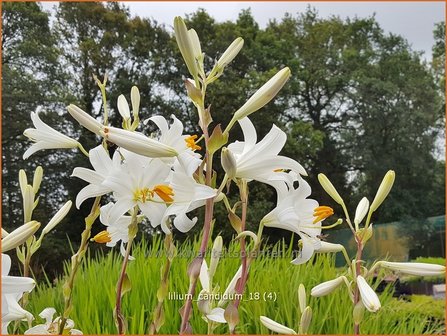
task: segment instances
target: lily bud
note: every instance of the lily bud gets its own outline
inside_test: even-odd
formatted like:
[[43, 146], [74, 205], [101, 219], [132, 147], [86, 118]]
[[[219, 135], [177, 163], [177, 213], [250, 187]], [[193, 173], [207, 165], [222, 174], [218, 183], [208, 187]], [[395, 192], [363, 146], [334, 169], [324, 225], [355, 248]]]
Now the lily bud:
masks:
[[39, 190], [43, 175], [43, 170], [41, 166], [38, 166], [35, 171], [34, 173], [33, 182], [33, 190], [36, 195], [38, 191]]
[[71, 208], [72, 204], [72, 201], [67, 201], [52, 218], [44, 228], [42, 232], [42, 235], [44, 235], [51, 231], [54, 227], [62, 221], [68, 213]]
[[134, 86], [131, 89], [131, 96], [132, 112], [133, 116], [135, 119], [138, 118], [140, 103], [140, 93], [138, 87]]
[[310, 306], [307, 306], [302, 314], [300, 322], [300, 327], [299, 334], [306, 334], [310, 326], [310, 325], [312, 318], [312, 310]]
[[19, 172], [19, 184], [21, 191], [23, 197], [24, 197], [27, 185], [28, 185], [26, 173], [22, 168]]
[[239, 37], [235, 39], [225, 51], [222, 55], [217, 62], [217, 66], [222, 69], [228, 65], [237, 55], [243, 47], [244, 41], [241, 37]]
[[213, 247], [211, 253], [211, 257], [209, 270], [208, 271], [210, 279], [212, 279], [214, 275], [217, 268], [222, 251], [223, 241], [221, 236], [217, 236], [214, 241]]
[[298, 290], [298, 297], [299, 305], [301, 313], [303, 313], [307, 305], [306, 294], [305, 288], [303, 284], [300, 284]]
[[334, 291], [337, 288], [344, 282], [344, 276], [341, 276], [337, 278], [329, 281], [324, 282], [316, 286], [311, 289], [311, 296], [315, 297], [319, 297], [327, 295]]
[[263, 325], [268, 329], [272, 331], [276, 332], [280, 334], [297, 334], [294, 330], [287, 327], [265, 316], [260, 316], [260, 320]]
[[117, 100], [117, 102], [118, 110], [124, 121], [126, 121], [130, 120], [130, 112], [128, 103], [124, 95], [120, 95]]
[[423, 263], [401, 262], [394, 262], [380, 261], [380, 266], [389, 269], [411, 275], [422, 276], [432, 276], [441, 275], [445, 274], [445, 266], [434, 264]]
[[237, 170], [237, 165], [236, 160], [233, 154], [228, 148], [224, 147], [223, 146], [221, 153], [221, 163], [223, 168], [229, 179], [230, 180], [234, 178], [235, 178]]
[[113, 127], [105, 127], [99, 134], [109, 141], [114, 143], [120, 147], [124, 148], [137, 154], [153, 158], [160, 157], [174, 157], [178, 154], [175, 149], [158, 141], [145, 136], [142, 133], [125, 130]]
[[330, 253], [335, 252], [333, 253], [340, 252], [344, 249], [344, 246], [340, 244], [336, 244], [327, 242], [321, 241], [321, 244], [319, 248], [314, 251], [317, 253]]
[[359, 225], [362, 221], [366, 215], [368, 211], [369, 206], [369, 202], [367, 198], [365, 197], [363, 197], [359, 203], [356, 209], [354, 221], [357, 231], [359, 226]]
[[80, 125], [81, 125], [90, 131], [98, 135], [100, 134], [100, 132], [104, 127], [103, 125], [91, 116], [81, 109], [75, 105], [74, 104], [70, 104], [67, 108], [68, 111], [72, 117], [78, 121]]
[[379, 310], [381, 308], [381, 304], [379, 299], [376, 293], [375, 292], [361, 275], [357, 276], [357, 284], [363, 304], [367, 310], [371, 312], [375, 312]]
[[193, 53], [195, 60], [201, 62], [201, 61], [203, 57], [200, 42], [199, 38], [196, 31], [193, 29], [189, 29], [188, 32], [189, 39], [190, 39], [193, 50]]
[[31, 185], [27, 185], [25, 189], [25, 193], [23, 195], [23, 203], [24, 221], [25, 223], [31, 221], [32, 214], [34, 207], [34, 198], [35, 196], [33, 188]]
[[195, 78], [197, 77], [198, 71], [195, 59], [193, 42], [191, 40], [188, 30], [184, 21], [181, 17], [177, 16], [174, 20], [174, 25], [175, 37], [179, 48], [183, 58], [191, 75]]
[[393, 170], [389, 170], [385, 175], [379, 187], [375, 197], [371, 205], [370, 210], [372, 212], [376, 211], [388, 195], [394, 183], [395, 177], [395, 173]]
[[30, 221], [16, 229], [4, 238], [2, 240], [2, 253], [3, 253], [19, 246], [22, 244], [38, 230], [41, 224], [36, 221]]
[[234, 113], [233, 120], [235, 121], [239, 120], [260, 109], [272, 100], [277, 94], [285, 84], [292, 74], [290, 70], [287, 66], [276, 74], [267, 82], [251, 96], [245, 104]]
[[336, 201], [340, 205], [344, 204], [343, 200], [333, 185], [327, 177], [323, 173], [319, 173], [321, 174], [318, 174], [318, 178], [319, 182], [328, 195]]

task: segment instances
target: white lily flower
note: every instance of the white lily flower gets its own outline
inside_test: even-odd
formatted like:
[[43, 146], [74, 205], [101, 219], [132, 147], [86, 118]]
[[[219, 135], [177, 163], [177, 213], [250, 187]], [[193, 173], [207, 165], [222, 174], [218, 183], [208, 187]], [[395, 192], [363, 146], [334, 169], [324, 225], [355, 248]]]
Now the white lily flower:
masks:
[[[53, 317], [56, 312], [55, 308], [45, 308], [39, 315], [41, 318], [46, 320], [46, 323], [37, 325], [25, 331], [24, 335], [59, 335], [59, 329], [61, 320], [59, 316], [53, 320]], [[83, 334], [80, 330], [74, 329], [74, 323], [72, 319], [67, 319], [64, 328], [64, 334], [77, 335], [81, 335]]]
[[46, 124], [40, 119], [39, 114], [39, 109], [35, 112], [31, 112], [31, 117], [33, 124], [35, 128], [29, 128], [25, 130], [23, 134], [35, 143], [31, 147], [27, 149], [23, 155], [23, 159], [26, 159], [36, 152], [40, 150], [47, 149], [59, 149], [64, 148], [69, 149], [78, 147], [79, 142], [67, 136], [52, 128]]
[[213, 188], [196, 182], [192, 176], [202, 161], [192, 159], [188, 153], [180, 154], [174, 164], [174, 170], [169, 187], [173, 190], [173, 199], [166, 211], [163, 217], [162, 224], [163, 231], [168, 233], [169, 229], [166, 223], [169, 216], [175, 215], [173, 223], [176, 228], [182, 232], [187, 232], [197, 223], [197, 218], [191, 219], [185, 214], [204, 205], [207, 199], [214, 197], [218, 194]]
[[90, 183], [79, 192], [76, 198], [76, 207], [79, 209], [81, 205], [86, 199], [103, 195], [112, 191], [111, 189], [103, 184], [104, 180], [113, 173], [114, 173], [120, 170], [121, 157], [118, 151], [115, 151], [112, 160], [105, 148], [101, 145], [89, 150], [89, 159], [94, 170], [81, 167], [75, 167], [71, 176], [79, 178]]
[[[162, 116], [154, 116], [145, 120], [143, 124], [147, 124], [150, 121], [154, 123], [160, 130], [160, 136], [157, 140], [164, 145], [168, 146], [174, 149], [179, 155], [185, 152], [192, 156], [196, 158], [200, 158], [200, 154], [194, 152], [197, 150], [201, 150], [201, 147], [196, 144], [197, 135], [184, 135], [183, 133], [184, 127], [181, 121], [174, 116], [176, 115], [170, 115], [173, 121], [171, 125], [169, 125], [167, 120]], [[175, 158], [168, 158], [163, 161], [170, 160], [172, 164]]]
[[362, 302], [366, 309], [371, 312], [375, 312], [379, 310], [381, 308], [381, 304], [379, 299], [376, 293], [375, 292], [369, 285], [363, 277], [363, 276], [359, 275], [358, 277], [357, 275], [357, 284], [360, 294]]
[[314, 223], [314, 209], [318, 207], [318, 202], [312, 199], [307, 198], [311, 192], [309, 184], [298, 176], [299, 181], [299, 185], [298, 189], [290, 188], [287, 194], [277, 194], [281, 196], [278, 200], [277, 207], [262, 218], [262, 223], [268, 227], [274, 227], [294, 232], [298, 234], [301, 238], [302, 247], [299, 256], [291, 262], [294, 264], [301, 264], [307, 262], [311, 257], [315, 251], [321, 247], [321, 243], [317, 236], [321, 234], [321, 221]]
[[423, 263], [409, 262], [397, 262], [379, 261], [381, 267], [389, 269], [411, 275], [422, 276], [430, 276], [445, 275], [445, 266], [434, 264]]
[[316, 286], [311, 289], [311, 296], [318, 297], [324, 296], [330, 294], [342, 284], [346, 281], [344, 276], [340, 276], [335, 279], [324, 282]]
[[294, 330], [287, 327], [265, 316], [260, 316], [260, 320], [263, 325], [268, 329], [274, 332], [281, 334], [286, 334], [290, 335], [291, 334], [297, 334]]
[[7, 327], [11, 321], [20, 320], [27, 318], [30, 322], [33, 318], [32, 314], [23, 309], [18, 303], [24, 292], [30, 292], [35, 286], [35, 282], [32, 278], [24, 277], [10, 276], [8, 275], [11, 267], [11, 260], [9, 256], [2, 253], [2, 260], [1, 267], [2, 271], [1, 290], [2, 303], [1, 305], [2, 327], [2, 334], [8, 334]]
[[237, 141], [228, 145], [227, 149], [231, 151], [236, 161], [237, 168], [235, 177], [250, 180], [257, 180], [265, 183], [270, 177], [275, 170], [289, 169], [301, 175], [307, 175], [303, 167], [297, 162], [290, 158], [278, 155], [285, 144], [287, 136], [281, 129], [274, 125], [270, 131], [260, 142], [256, 143], [257, 139], [256, 131], [251, 121], [247, 118], [238, 120], [244, 135], [244, 142]]
[[224, 309], [220, 307], [216, 307], [211, 310], [209, 314], [206, 315], [206, 317], [210, 320], [214, 322], [221, 323], [227, 323], [227, 322], [224, 316], [225, 311]]
[[105, 232], [103, 231], [94, 237], [93, 240], [100, 243], [106, 243], [106, 246], [110, 247], [114, 247], [120, 240], [124, 243], [127, 243], [129, 238], [128, 233], [128, 228], [132, 221], [132, 216], [123, 215], [115, 222], [109, 222], [110, 217], [110, 213], [115, 203], [110, 202], [106, 205], [105, 205], [100, 208], [100, 220], [103, 225], [108, 226]]
[[153, 227], [159, 226], [167, 207], [166, 203], [171, 204], [173, 201], [173, 191], [167, 179], [172, 169], [159, 159], [150, 159], [144, 156], [139, 155], [121, 148], [120, 152], [124, 159], [120, 169], [111, 174], [104, 180], [103, 185], [113, 191], [116, 201], [111, 208], [104, 220], [111, 224], [117, 222], [124, 214], [136, 205], [148, 219]]
[[152, 158], [171, 157], [178, 155], [177, 151], [173, 148], [153, 139], [148, 137], [141, 133], [113, 127], [104, 127], [99, 133], [108, 141], [114, 143], [120, 147], [124, 148], [137, 154]]

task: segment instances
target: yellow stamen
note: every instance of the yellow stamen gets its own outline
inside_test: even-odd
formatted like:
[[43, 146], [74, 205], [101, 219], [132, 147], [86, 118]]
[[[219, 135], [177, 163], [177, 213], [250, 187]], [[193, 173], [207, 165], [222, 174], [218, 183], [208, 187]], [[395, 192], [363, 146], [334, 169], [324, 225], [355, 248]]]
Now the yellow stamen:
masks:
[[186, 146], [190, 148], [194, 151], [197, 150], [201, 150], [201, 147], [197, 145], [195, 141], [198, 137], [197, 135], [192, 135], [185, 138]]
[[173, 189], [170, 187], [166, 185], [156, 185], [153, 190], [153, 192], [157, 194], [161, 199], [167, 203], [171, 203], [173, 202], [173, 198], [170, 196], [174, 196]]
[[334, 214], [334, 210], [330, 207], [326, 206], [320, 206], [315, 209], [314, 210], [313, 216], [316, 217], [313, 222], [313, 224], [314, 224], [327, 218], [333, 215]]
[[103, 230], [93, 237], [91, 240], [96, 242], [99, 243], [106, 243], [111, 242], [111, 237], [107, 230]]
[[285, 172], [285, 169], [274, 169], [276, 170], [272, 170], [275, 172]]

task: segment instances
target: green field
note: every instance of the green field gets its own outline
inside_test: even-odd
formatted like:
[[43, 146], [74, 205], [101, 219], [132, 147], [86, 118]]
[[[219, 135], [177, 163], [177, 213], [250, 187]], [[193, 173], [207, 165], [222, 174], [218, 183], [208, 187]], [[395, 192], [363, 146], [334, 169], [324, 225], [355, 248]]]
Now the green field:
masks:
[[[259, 256], [251, 270], [247, 288], [240, 308], [241, 320], [236, 332], [246, 334], [265, 334], [269, 331], [260, 324], [259, 315], [265, 315], [298, 331], [299, 315], [297, 294], [298, 284], [305, 284], [308, 294], [313, 286], [323, 281], [332, 279], [343, 269], [334, 269], [334, 257], [319, 255], [305, 265], [297, 266], [290, 264], [292, 250], [284, 244], [277, 244], [269, 250], [269, 255]], [[114, 251], [104, 256], [87, 257], [77, 279], [74, 291], [74, 305], [71, 317], [75, 322], [77, 327], [86, 334], [114, 334], [116, 331], [112, 313], [115, 302], [115, 284], [118, 277], [122, 257]], [[428, 334], [444, 332], [444, 301], [435, 301], [428, 297], [418, 298], [415, 303], [392, 298], [392, 288], [388, 287], [381, 295], [382, 309], [376, 314], [366, 313], [360, 332], [368, 334]], [[163, 247], [160, 240], [155, 239], [149, 243], [142, 241], [134, 248], [133, 256], [137, 259], [129, 263], [128, 272], [132, 285], [132, 290], [124, 296], [123, 305], [125, 315], [128, 320], [128, 334], [146, 334], [151, 318], [151, 313], [156, 303], [156, 294], [159, 284], [160, 270], [164, 262]], [[329, 296], [320, 298], [308, 298], [314, 313], [312, 323], [309, 333], [318, 334], [346, 334], [352, 332], [352, 307], [345, 287], [341, 287]], [[29, 309], [36, 316], [45, 307], [54, 306], [59, 313], [62, 309], [62, 280], [58, 279], [54, 284], [42, 283], [31, 293]], [[185, 257], [197, 244], [185, 242], [179, 249], [179, 254], [174, 260], [170, 275], [169, 289], [171, 293], [186, 293], [188, 285], [186, 270], [190, 258]], [[237, 255], [238, 244], [231, 244], [227, 249], [228, 255], [220, 260], [215, 279], [223, 292], [239, 265], [240, 259], [231, 255]], [[182, 300], [168, 299], [164, 303], [165, 313], [165, 325], [160, 329], [161, 334], [177, 334], [180, 323], [179, 307], [183, 304]], [[195, 303], [191, 321], [194, 333], [207, 333], [207, 325], [202, 319]], [[220, 325], [214, 333], [228, 333], [227, 326]]]

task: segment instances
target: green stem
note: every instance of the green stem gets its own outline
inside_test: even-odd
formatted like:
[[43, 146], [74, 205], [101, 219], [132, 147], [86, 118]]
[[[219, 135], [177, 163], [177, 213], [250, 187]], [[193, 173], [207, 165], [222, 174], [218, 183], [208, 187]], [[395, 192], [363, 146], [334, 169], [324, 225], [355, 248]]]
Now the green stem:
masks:
[[69, 277], [63, 286], [64, 304], [64, 310], [59, 326], [59, 334], [62, 335], [64, 330], [65, 325], [72, 307], [72, 296], [74, 285], [75, 278], [80, 265], [86, 252], [91, 234], [91, 228], [96, 219], [99, 215], [99, 208], [101, 196], [96, 197], [91, 209], [90, 214], [85, 218], [85, 222], [86, 226], [81, 236], [81, 243], [77, 253], [72, 256], [71, 261], [71, 269]]

